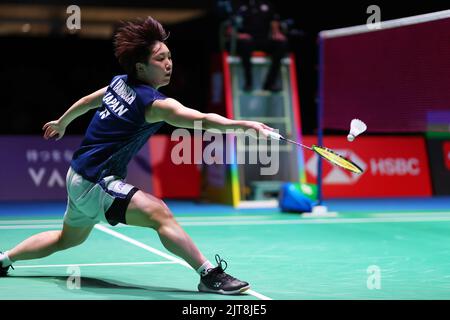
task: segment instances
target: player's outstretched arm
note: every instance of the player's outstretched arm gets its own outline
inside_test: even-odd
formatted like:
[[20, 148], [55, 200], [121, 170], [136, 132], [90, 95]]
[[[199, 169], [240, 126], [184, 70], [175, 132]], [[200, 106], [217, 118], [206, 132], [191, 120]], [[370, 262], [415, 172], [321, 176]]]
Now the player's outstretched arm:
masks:
[[43, 126], [42, 130], [44, 130], [44, 138], [47, 139], [57, 136], [56, 140], [61, 139], [64, 135], [66, 128], [73, 120], [82, 115], [91, 109], [98, 108], [101, 104], [102, 99], [108, 87], [104, 87], [80, 99], [76, 102], [57, 120], [52, 121], [48, 122]]
[[148, 109], [146, 117], [148, 122], [164, 121], [174, 126], [186, 128], [194, 128], [194, 121], [202, 121], [202, 128], [206, 130], [209, 129], [217, 129], [223, 132], [228, 129], [254, 129], [266, 136], [264, 129], [273, 130], [272, 128], [262, 123], [253, 121], [237, 120], [229, 119], [214, 113], [203, 113], [197, 110], [186, 107], [174, 99], [170, 98], [163, 100], [156, 100], [150, 108]]

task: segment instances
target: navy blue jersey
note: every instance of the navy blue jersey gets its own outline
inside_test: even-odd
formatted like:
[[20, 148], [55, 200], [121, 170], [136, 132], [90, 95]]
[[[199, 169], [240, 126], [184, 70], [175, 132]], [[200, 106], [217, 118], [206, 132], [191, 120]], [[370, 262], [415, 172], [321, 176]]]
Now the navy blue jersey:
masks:
[[85, 137], [79, 148], [74, 154], [71, 165], [76, 172], [88, 180], [96, 182], [107, 176], [114, 175], [124, 179], [127, 173], [127, 165], [148, 139], [152, 135], [165, 123], [163, 121], [151, 124], [145, 121], [146, 107], [152, 104], [155, 100], [167, 98], [155, 89], [146, 84], [129, 79], [125, 74], [114, 77], [107, 89], [102, 101], [102, 105], [95, 114], [86, 132]]

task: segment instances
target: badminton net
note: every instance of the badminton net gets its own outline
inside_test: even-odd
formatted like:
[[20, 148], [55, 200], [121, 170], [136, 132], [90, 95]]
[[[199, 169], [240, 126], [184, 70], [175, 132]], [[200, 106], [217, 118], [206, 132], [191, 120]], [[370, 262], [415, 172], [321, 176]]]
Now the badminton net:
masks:
[[349, 121], [354, 117], [364, 119], [370, 128], [370, 132], [405, 133], [418, 133], [427, 131], [432, 127], [442, 125], [447, 131], [450, 123], [450, 10], [382, 22], [379, 29], [370, 29], [365, 25], [333, 30], [322, 31], [319, 36], [321, 56], [321, 112], [319, 116], [324, 129], [348, 130]]

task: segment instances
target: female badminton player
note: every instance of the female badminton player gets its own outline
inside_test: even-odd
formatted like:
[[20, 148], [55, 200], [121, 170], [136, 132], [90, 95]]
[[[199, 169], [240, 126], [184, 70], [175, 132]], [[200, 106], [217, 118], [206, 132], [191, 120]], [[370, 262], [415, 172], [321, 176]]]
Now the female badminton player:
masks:
[[185, 107], [181, 103], [158, 92], [158, 88], [169, 84], [173, 69], [171, 55], [166, 43], [168, 35], [161, 24], [149, 16], [142, 20], [125, 23], [114, 36], [115, 55], [127, 74], [113, 77], [109, 85], [77, 101], [57, 120], [46, 123], [43, 127], [45, 139], [63, 137], [67, 127], [74, 119], [94, 108], [98, 109], [88, 127], [80, 147], [74, 154], [66, 179], [68, 199], [62, 230], [43, 232], [30, 237], [5, 253], [0, 253], [0, 276], [7, 276], [8, 269], [15, 261], [41, 258], [84, 243], [96, 223], [102, 221], [114, 225], [121, 223], [134, 226], [148, 227], [154, 229], [167, 250], [185, 260], [200, 276], [198, 290], [223, 294], [234, 294], [243, 292], [250, 287], [248, 283], [237, 279], [224, 272], [226, 263], [216, 254], [217, 267], [207, 260], [188, 235], [180, 226], [169, 209], [163, 201], [124, 182], [128, 163], [147, 141], [165, 122], [178, 127], [194, 128], [194, 121], [202, 121], [203, 129], [214, 128], [224, 131], [228, 129], [253, 129], [266, 136], [264, 129], [274, 130], [259, 122], [231, 120], [216, 114], [204, 113]]

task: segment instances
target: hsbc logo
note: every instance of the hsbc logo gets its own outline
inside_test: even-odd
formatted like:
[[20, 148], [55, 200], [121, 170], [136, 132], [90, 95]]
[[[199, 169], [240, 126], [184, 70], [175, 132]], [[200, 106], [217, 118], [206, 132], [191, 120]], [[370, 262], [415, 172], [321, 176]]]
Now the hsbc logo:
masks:
[[413, 176], [417, 176], [421, 173], [420, 166], [420, 162], [418, 158], [390, 158], [372, 159], [370, 160], [371, 166], [371, 171], [372, 175], [393, 176], [404, 176], [408, 175]]
[[[368, 170], [372, 176], [417, 176], [421, 174], [421, 168], [419, 159], [414, 157], [408, 158], [371, 158], [368, 165], [355, 153], [351, 150], [341, 149], [343, 150], [336, 150], [336, 152], [359, 165], [364, 171]], [[323, 183], [329, 185], [350, 185], [354, 184], [360, 179], [362, 175], [353, 173], [334, 165], [329, 164], [326, 160], [323, 160]], [[317, 167], [318, 155], [314, 154], [306, 163], [306, 171], [314, 177], [317, 177]], [[450, 145], [449, 143], [447, 152], [445, 153], [449, 164], [448, 168], [450, 168]]]
[[[324, 143], [329, 146], [336, 145], [331, 148], [363, 169], [363, 173], [358, 175], [338, 166], [334, 165], [325, 159], [321, 160], [323, 164], [321, 182], [324, 197], [341, 198], [349, 197], [396, 196], [428, 196], [432, 195], [432, 190], [426, 146], [422, 137], [370, 137], [360, 141], [358, 145], [352, 145], [344, 144], [342, 137], [330, 136]], [[318, 183], [317, 178], [317, 162], [320, 156], [314, 152], [306, 152], [304, 156], [304, 164], [303, 168], [308, 180]], [[314, 144], [316, 137], [304, 137], [307, 145]], [[450, 138], [447, 147], [446, 158], [450, 153]]]
[[[358, 174], [350, 172], [337, 166], [330, 164], [325, 160], [323, 160], [324, 165], [326, 162], [327, 164], [323, 166], [323, 184], [333, 185], [331, 184], [349, 185], [354, 184], [361, 178], [362, 174]], [[339, 150], [334, 150], [339, 154], [347, 158], [357, 164], [364, 172], [367, 168], [367, 164], [355, 153], [352, 150], [343, 149]], [[314, 177], [317, 177], [317, 167], [318, 155], [314, 154], [306, 163], [306, 171]]]

